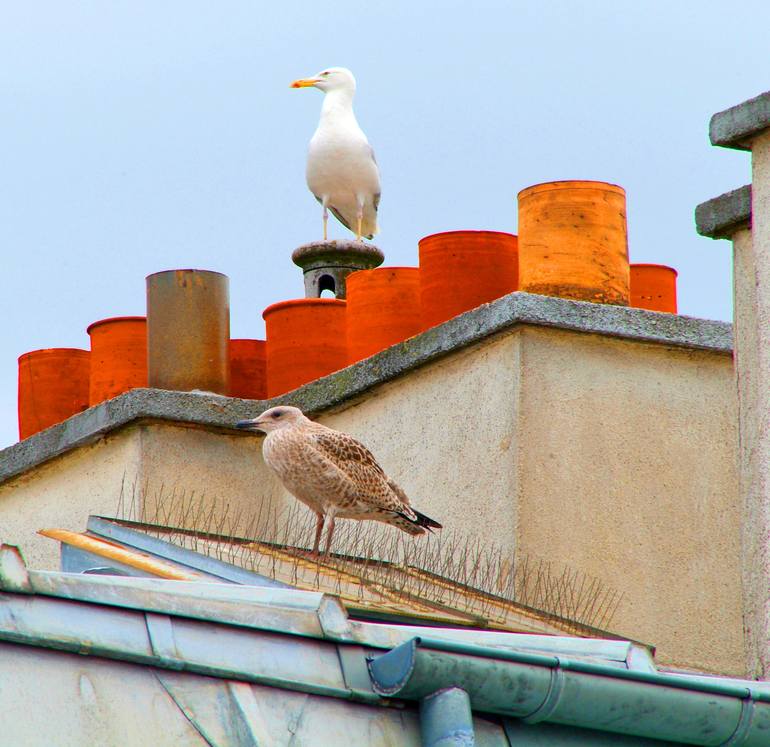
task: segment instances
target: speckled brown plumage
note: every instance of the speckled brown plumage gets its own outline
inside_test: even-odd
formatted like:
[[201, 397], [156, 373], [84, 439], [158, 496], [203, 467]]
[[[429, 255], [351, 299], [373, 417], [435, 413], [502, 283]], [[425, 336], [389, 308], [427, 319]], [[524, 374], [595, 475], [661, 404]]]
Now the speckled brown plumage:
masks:
[[404, 491], [388, 477], [367, 448], [353, 437], [309, 420], [296, 408], [283, 406], [270, 409], [252, 421], [241, 421], [237, 427], [265, 431], [267, 435], [263, 443], [264, 460], [275, 472], [289, 491], [316, 513], [319, 518], [314, 553], [317, 549], [325, 517], [330, 520], [326, 549], [330, 546], [335, 518], [367, 519], [385, 522], [413, 535], [423, 534], [426, 530], [442, 526], [413, 509]]

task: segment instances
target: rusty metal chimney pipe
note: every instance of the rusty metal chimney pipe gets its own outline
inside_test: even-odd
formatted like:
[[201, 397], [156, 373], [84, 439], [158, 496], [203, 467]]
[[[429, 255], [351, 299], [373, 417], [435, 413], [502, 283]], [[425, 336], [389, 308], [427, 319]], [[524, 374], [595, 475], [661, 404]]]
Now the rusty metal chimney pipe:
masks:
[[229, 358], [229, 281], [226, 275], [207, 270], [184, 269], [163, 271], [147, 276], [148, 383], [150, 387], [178, 391], [202, 390], [228, 395], [230, 381]]

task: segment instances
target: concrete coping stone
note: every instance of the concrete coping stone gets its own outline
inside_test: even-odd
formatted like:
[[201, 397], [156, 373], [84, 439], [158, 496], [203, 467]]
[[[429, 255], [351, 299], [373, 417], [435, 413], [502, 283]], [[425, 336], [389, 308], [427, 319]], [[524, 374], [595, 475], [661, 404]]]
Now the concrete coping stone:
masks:
[[750, 228], [752, 213], [751, 203], [752, 197], [751, 185], [749, 184], [711, 199], [698, 205], [695, 210], [695, 217], [696, 229], [699, 234], [714, 239], [731, 239], [735, 232], [744, 228]]
[[709, 134], [712, 145], [742, 150], [751, 150], [751, 140], [764, 131], [770, 128], [770, 91], [766, 91], [758, 96], [713, 115], [710, 121]]
[[597, 304], [519, 292], [515, 292], [456, 317], [370, 357], [272, 400], [244, 400], [206, 392], [183, 392], [144, 388], [135, 389], [90, 408], [58, 424], [0, 451], [0, 484], [24, 473], [47, 461], [98, 439], [131, 423], [142, 421], [161, 421], [244, 434], [233, 427], [238, 420], [254, 417], [269, 406], [292, 403], [312, 416], [336, 407], [384, 383], [423, 365], [521, 325], [542, 326], [725, 354], [732, 353], [732, 326], [728, 323], [617, 306]]

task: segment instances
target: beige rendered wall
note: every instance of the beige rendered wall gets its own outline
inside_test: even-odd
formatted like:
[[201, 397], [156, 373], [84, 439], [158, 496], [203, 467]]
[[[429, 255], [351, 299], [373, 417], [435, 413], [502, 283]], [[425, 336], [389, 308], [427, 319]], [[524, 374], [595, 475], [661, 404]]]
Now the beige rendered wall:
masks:
[[745, 625], [747, 632], [747, 656], [752, 675], [764, 679], [770, 677], [770, 527], [770, 431], [768, 419], [770, 408], [770, 130], [766, 130], [752, 140], [752, 185], [751, 232], [741, 230], [733, 238], [734, 255], [736, 351], [737, 356], [736, 371], [740, 402], [741, 452], [741, 489], [744, 511], [744, 559]]
[[[740, 533], [735, 460], [735, 406], [730, 357], [719, 354], [678, 349], [554, 329], [522, 327], [427, 365], [321, 416], [318, 420], [353, 434], [369, 446], [388, 473], [402, 485], [418, 508], [453, 529], [596, 576], [626, 595], [611, 626], [613, 632], [657, 645], [661, 662], [735, 674], [743, 674], [740, 580]], [[292, 501], [262, 462], [259, 436], [153, 423], [124, 429], [95, 446], [77, 450], [0, 489], [0, 537], [28, 549], [33, 567], [58, 567], [51, 541], [33, 537], [35, 529], [51, 524], [83, 530], [88, 512], [112, 513], [124, 471], [148, 486], [149, 491], [204, 492], [211, 499], [249, 513], [265, 500], [276, 506]]]
[[[0, 541], [19, 545], [29, 566], [41, 569], [57, 569], [59, 565], [59, 543], [36, 534], [41, 528], [59, 528], [84, 532], [89, 514], [140, 517], [130, 507], [134, 490], [138, 510], [141, 496], [148, 496], [146, 510], [151, 517], [162, 519], [164, 512], [179, 513], [181, 502], [188, 506], [202, 498], [220, 515], [229, 504], [228, 516], [232, 519], [241, 507], [244, 521], [261, 501], [278, 510], [292, 500], [262, 462], [259, 439], [172, 424], [154, 423], [124, 427], [92, 445], [76, 449], [0, 486]], [[161, 495], [164, 504], [158, 513], [154, 502]], [[228, 525], [227, 529], [236, 531], [237, 527]]]
[[449, 530], [456, 529], [474, 534], [513, 549], [517, 517], [516, 425], [518, 420], [520, 373], [520, 336], [514, 333], [446, 358], [381, 387], [376, 392], [339, 412], [319, 417], [320, 422], [352, 434], [369, 447], [388, 474], [400, 484], [417, 508], [440, 522]]
[[59, 569], [59, 542], [37, 535], [38, 530], [46, 528], [59, 528], [83, 532], [88, 514], [113, 515], [117, 507], [124, 477], [129, 481], [139, 472], [140, 455], [138, 430], [130, 426], [91, 445], [74, 450], [0, 486], [0, 542], [19, 545], [29, 567], [41, 569]]
[[415, 372], [384, 387], [345, 410], [320, 418], [324, 423], [351, 433], [367, 444], [420, 508], [446, 525], [594, 576], [625, 594], [610, 628], [616, 633], [656, 645], [660, 663], [739, 675], [745, 673], [741, 611], [740, 522], [736, 463], [737, 435], [732, 363], [730, 356], [552, 329], [526, 327]]
[[740, 576], [740, 512], [737, 492], [735, 400], [729, 356], [610, 339], [603, 337], [529, 328], [522, 333], [521, 416], [518, 444], [520, 464], [518, 550], [575, 566], [626, 594], [611, 625], [614, 632], [656, 645], [660, 663], [737, 674], [744, 674]]
[[[235, 534], [244, 531], [249, 519], [258, 513], [260, 504], [274, 513], [294, 501], [263, 462], [261, 454], [261, 439], [241, 432], [223, 433], [200, 428], [186, 427], [170, 424], [155, 423], [140, 426], [141, 451], [140, 484], [147, 497], [147, 517], [162, 519], [165, 512], [176, 518], [180, 510], [180, 504], [198, 505], [201, 497], [208, 506], [215, 505], [214, 514], [227, 517], [223, 532]], [[156, 513], [155, 501], [159, 496], [164, 503]], [[191, 512], [184, 523], [191, 524], [195, 515]], [[217, 525], [198, 527], [216, 532]]]

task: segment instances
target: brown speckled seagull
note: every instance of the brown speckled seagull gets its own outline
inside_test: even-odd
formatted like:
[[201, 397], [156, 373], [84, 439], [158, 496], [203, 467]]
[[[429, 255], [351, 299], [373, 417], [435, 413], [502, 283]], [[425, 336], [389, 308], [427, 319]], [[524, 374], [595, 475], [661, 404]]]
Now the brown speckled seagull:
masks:
[[264, 461], [278, 476], [288, 491], [305, 504], [317, 515], [317, 521], [313, 555], [317, 555], [325, 521], [329, 521], [324, 555], [330, 550], [336, 517], [380, 521], [394, 526], [411, 535], [420, 535], [442, 525], [412, 508], [404, 491], [386, 475], [369, 450], [353, 437], [310, 420], [297, 407], [279, 406], [267, 410], [256, 418], [237, 422], [236, 428], [267, 433], [263, 445]]

